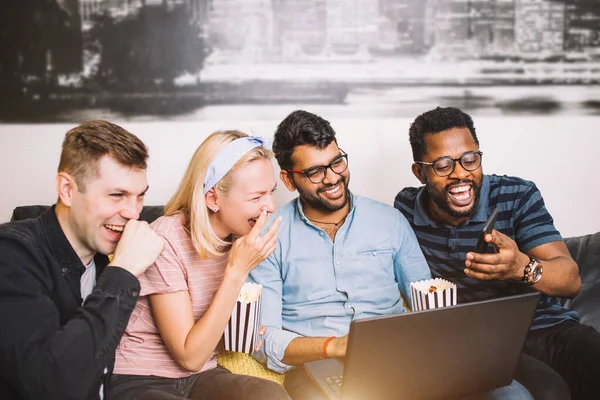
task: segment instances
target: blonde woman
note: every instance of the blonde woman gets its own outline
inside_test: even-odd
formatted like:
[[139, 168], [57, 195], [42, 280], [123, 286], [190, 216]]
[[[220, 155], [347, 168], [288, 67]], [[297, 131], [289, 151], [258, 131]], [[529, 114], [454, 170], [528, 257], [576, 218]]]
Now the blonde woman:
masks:
[[112, 400], [127, 399], [288, 399], [285, 390], [276, 383], [258, 378], [234, 374], [216, 364], [215, 351], [236, 301], [238, 294], [250, 271], [275, 250], [279, 219], [261, 236], [267, 216], [275, 210], [273, 196], [276, 186], [271, 160], [272, 154], [262, 139], [236, 131], [214, 132], [196, 150], [177, 192], [166, 205], [164, 215], [152, 224], [153, 229], [165, 240], [165, 250], [140, 279], [142, 288], [139, 299], [117, 351], [114, 374], [111, 380], [110, 394]]

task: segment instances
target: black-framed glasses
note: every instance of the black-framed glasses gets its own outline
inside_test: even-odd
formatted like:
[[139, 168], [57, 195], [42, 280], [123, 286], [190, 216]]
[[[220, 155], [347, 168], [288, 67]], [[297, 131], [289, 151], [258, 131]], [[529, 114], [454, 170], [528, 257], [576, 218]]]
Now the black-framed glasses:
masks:
[[481, 160], [483, 153], [480, 151], [475, 152], [473, 151], [464, 153], [461, 157], [456, 158], [452, 158], [448, 156], [438, 158], [432, 162], [419, 161], [415, 161], [416, 164], [430, 165], [435, 173], [440, 177], [444, 177], [448, 176], [454, 172], [457, 160], [466, 171], [473, 171], [478, 169], [481, 165]]
[[339, 174], [343, 173], [348, 167], [348, 154], [344, 153], [334, 158], [328, 165], [322, 166], [316, 166], [308, 168], [304, 170], [286, 170], [287, 172], [298, 173], [302, 174], [308, 178], [311, 183], [315, 184], [319, 184], [325, 180], [327, 174], [327, 170], [331, 169], [334, 173]]

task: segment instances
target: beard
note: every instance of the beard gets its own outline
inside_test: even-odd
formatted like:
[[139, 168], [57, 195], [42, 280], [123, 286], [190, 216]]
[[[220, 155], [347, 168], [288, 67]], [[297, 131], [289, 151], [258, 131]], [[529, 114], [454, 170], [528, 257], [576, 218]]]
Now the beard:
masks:
[[[348, 183], [349, 183], [349, 177], [340, 176], [340, 179], [334, 184], [321, 187], [315, 192], [313, 192], [301, 189], [296, 185], [300, 198], [307, 204], [314, 209], [323, 212], [335, 212], [345, 207], [349, 201], [350, 195]], [[319, 193], [323, 192], [339, 184], [342, 186], [341, 190], [343, 190], [343, 197], [333, 202], [325, 198], [320, 197]]]
[[442, 190], [436, 190], [433, 186], [426, 182], [427, 193], [430, 200], [438, 207], [451, 216], [457, 218], [461, 218], [470, 217], [475, 211], [479, 202], [480, 188], [480, 184], [473, 180], [463, 180], [458, 183], [469, 184], [472, 186], [474, 195], [474, 200], [470, 207], [467, 209], [458, 210], [452, 207], [451, 202], [448, 197], [448, 193], [450, 186], [456, 186], [456, 183], [449, 184]]

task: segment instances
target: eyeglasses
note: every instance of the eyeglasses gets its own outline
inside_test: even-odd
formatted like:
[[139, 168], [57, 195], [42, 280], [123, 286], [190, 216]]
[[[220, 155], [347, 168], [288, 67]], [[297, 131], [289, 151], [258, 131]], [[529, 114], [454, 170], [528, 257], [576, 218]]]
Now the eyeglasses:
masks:
[[304, 170], [285, 170], [288, 172], [298, 173], [302, 174], [308, 178], [311, 183], [315, 184], [319, 184], [325, 180], [328, 169], [331, 169], [334, 173], [339, 174], [343, 173], [348, 167], [348, 154], [344, 153], [336, 157], [332, 160], [330, 164], [323, 166], [316, 166], [308, 168]]
[[473, 171], [478, 169], [481, 165], [482, 151], [472, 152], [465, 152], [460, 158], [452, 158], [448, 156], [438, 158], [432, 162], [416, 161], [414, 162], [418, 164], [430, 165], [435, 173], [440, 177], [444, 177], [448, 176], [454, 172], [457, 160], [466, 171]]

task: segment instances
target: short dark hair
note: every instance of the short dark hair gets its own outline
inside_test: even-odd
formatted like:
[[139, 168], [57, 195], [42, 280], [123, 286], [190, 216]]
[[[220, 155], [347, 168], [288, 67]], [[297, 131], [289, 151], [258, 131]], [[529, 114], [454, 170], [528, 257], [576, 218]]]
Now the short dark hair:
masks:
[[412, 149], [413, 157], [413, 161], [422, 161], [422, 158], [427, 151], [425, 143], [425, 136], [429, 134], [434, 134], [454, 128], [468, 128], [475, 142], [479, 144], [472, 118], [469, 115], [457, 108], [449, 107], [437, 107], [418, 116], [411, 125], [409, 131], [409, 138]]
[[73, 176], [82, 194], [86, 189], [86, 179], [90, 176], [96, 176], [98, 172], [98, 161], [105, 155], [112, 157], [121, 164], [128, 167], [134, 167], [145, 170], [147, 168], [148, 148], [138, 137], [116, 124], [102, 120], [91, 120], [81, 124], [67, 132], [64, 139], [58, 168], [58, 172], [66, 172]]
[[328, 121], [314, 114], [301, 110], [296, 110], [287, 116], [278, 126], [274, 135], [273, 151], [281, 169], [286, 170], [292, 168], [291, 156], [296, 147], [302, 145], [308, 145], [323, 149], [330, 145], [333, 140], [337, 143], [335, 136], [335, 132]]

